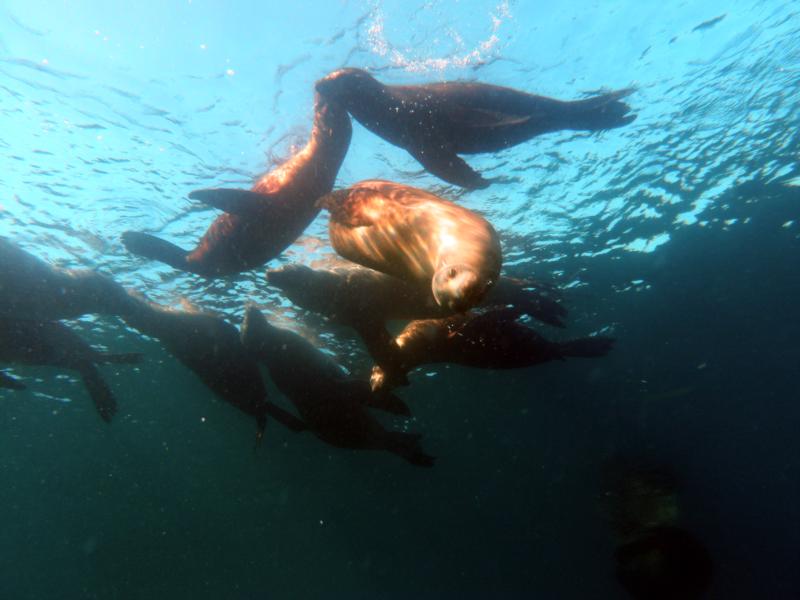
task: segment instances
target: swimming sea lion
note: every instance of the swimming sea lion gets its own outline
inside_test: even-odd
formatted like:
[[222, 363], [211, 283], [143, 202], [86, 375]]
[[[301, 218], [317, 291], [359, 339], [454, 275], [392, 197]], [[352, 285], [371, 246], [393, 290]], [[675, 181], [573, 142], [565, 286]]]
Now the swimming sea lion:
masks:
[[87, 314], [97, 314], [116, 315], [123, 311], [129, 300], [124, 288], [110, 278], [91, 270], [75, 269], [61, 269], [53, 266], [27, 252], [6, 238], [0, 237], [0, 317], [46, 321], [73, 318]]
[[617, 580], [635, 600], [699, 600], [705, 597], [711, 583], [714, 567], [711, 555], [703, 543], [692, 533], [676, 526], [659, 526], [646, 529], [634, 540], [618, 547], [615, 552]]
[[[384, 323], [390, 320], [412, 320], [447, 316], [452, 313], [436, 303], [430, 290], [389, 275], [354, 264], [343, 264], [323, 269], [315, 269], [299, 264], [290, 264], [277, 269], [267, 270], [266, 275], [269, 284], [280, 289], [294, 304], [323, 315], [335, 322], [349, 326], [366, 321]], [[477, 306], [513, 306], [521, 312], [556, 327], [564, 327], [563, 319], [568, 311], [557, 301], [557, 294], [552, 288], [534, 281], [501, 276]]]
[[215, 220], [193, 251], [188, 252], [169, 242], [145, 233], [128, 231], [123, 234], [122, 240], [127, 249], [135, 254], [163, 262], [177, 269], [188, 271], [208, 277], [218, 277], [255, 268], [278, 256], [299, 237], [318, 214], [317, 198], [331, 191], [349, 145], [352, 130], [349, 116], [343, 108], [316, 96], [313, 130], [309, 141], [304, 148], [279, 167], [259, 179], [250, 191], [231, 189], [206, 189], [192, 192], [188, 197], [200, 200], [226, 212]]
[[620, 100], [633, 92], [632, 88], [619, 90], [576, 101], [563, 101], [530, 94], [509, 88], [473, 82], [460, 81], [419, 85], [391, 86], [382, 84], [363, 69], [346, 68], [333, 72], [316, 83], [317, 92], [343, 104], [353, 117], [369, 130], [391, 143], [407, 150], [427, 171], [448, 182], [467, 188], [484, 188], [490, 183], [456, 155], [498, 151], [518, 144], [538, 135], [564, 129], [596, 131], [624, 126], [637, 117], [628, 114], [630, 107]]
[[373, 390], [387, 390], [397, 385], [408, 371], [423, 364], [450, 363], [473, 367], [491, 369], [507, 369], [528, 367], [552, 360], [562, 360], [567, 357], [597, 357], [608, 354], [615, 340], [601, 336], [581, 338], [563, 342], [553, 342], [546, 339], [530, 328], [517, 322], [519, 312], [515, 309], [495, 309], [479, 314], [462, 314], [440, 319], [417, 320], [410, 323], [395, 339], [397, 350], [389, 364], [379, 364], [373, 368], [371, 383]]
[[[137, 363], [142, 356], [138, 354], [111, 354], [95, 350], [80, 337], [65, 325], [56, 321], [38, 321], [0, 318], [0, 362], [7, 362], [31, 365], [49, 366], [75, 370], [79, 372], [101, 418], [109, 423], [117, 410], [117, 405], [112, 392], [96, 368], [96, 363]], [[5, 376], [3, 387], [24, 388], [22, 384]]]
[[267, 394], [257, 363], [241, 344], [238, 330], [222, 318], [207, 313], [172, 310], [147, 301], [143, 296], [131, 294], [132, 306], [122, 317], [132, 327], [144, 334], [157, 339], [181, 362], [192, 371], [212, 390], [224, 400], [248, 415], [256, 418], [259, 440], [263, 435], [268, 415], [296, 431], [304, 430], [305, 426], [297, 418], [267, 400]]
[[272, 326], [255, 307], [249, 306], [246, 311], [242, 327], [242, 340], [244, 345], [263, 361], [277, 387], [292, 401], [310, 430], [321, 440], [333, 446], [347, 449], [385, 450], [399, 455], [412, 464], [420, 466], [432, 466], [434, 458], [425, 454], [420, 447], [420, 435], [387, 430], [365, 409], [366, 397], [371, 394], [368, 385], [350, 385], [331, 369], [328, 359], [310, 343], [296, 333]]
[[334, 192], [320, 199], [320, 204], [330, 211], [329, 233], [332, 245], [339, 255], [362, 265], [416, 283], [431, 290], [436, 303], [452, 311], [461, 312], [479, 303], [498, 279], [502, 260], [498, 234], [487, 220], [473, 212], [422, 190], [388, 181], [371, 180], [361, 182], [349, 188]]

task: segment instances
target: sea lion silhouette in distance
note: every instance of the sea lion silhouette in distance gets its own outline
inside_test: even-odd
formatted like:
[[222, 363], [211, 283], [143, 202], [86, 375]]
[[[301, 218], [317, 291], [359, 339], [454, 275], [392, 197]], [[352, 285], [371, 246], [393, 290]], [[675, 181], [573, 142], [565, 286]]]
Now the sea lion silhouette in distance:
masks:
[[55, 267], [27, 252], [6, 238], [0, 237], [0, 317], [46, 321], [73, 318], [87, 314], [117, 315], [127, 306], [128, 297], [124, 288], [108, 277], [89, 269], [63, 269]]
[[499, 238], [491, 224], [481, 216], [463, 207], [411, 186], [380, 180], [368, 180], [328, 194], [318, 203], [330, 211], [329, 234], [332, 246], [340, 256], [362, 265], [411, 282], [431, 291], [437, 304], [455, 312], [464, 311], [479, 303], [498, 279], [502, 260]]
[[314, 124], [310, 140], [305, 147], [283, 164], [258, 180], [250, 191], [234, 189], [210, 189], [194, 191], [188, 196], [225, 211], [212, 224], [193, 251], [188, 252], [171, 243], [146, 233], [129, 231], [122, 235], [122, 242], [130, 252], [151, 259], [163, 262], [175, 268], [211, 278], [233, 274], [258, 267], [278, 256], [299, 237], [318, 214], [317, 198], [331, 191], [349, 145], [352, 129], [350, 119], [345, 109], [316, 95]]
[[487, 310], [483, 313], [471, 313], [455, 315], [441, 319], [431, 319], [412, 321], [395, 339], [396, 350], [388, 364], [380, 364], [381, 357], [375, 357], [379, 364], [373, 368], [371, 383], [373, 390], [388, 390], [404, 382], [407, 371], [424, 364], [449, 363], [488, 369], [508, 369], [528, 367], [552, 360], [562, 360], [568, 357], [597, 357], [606, 355], [613, 346], [614, 339], [601, 336], [580, 338], [564, 342], [552, 342], [539, 335], [535, 330], [518, 322], [519, 313], [515, 308]]
[[316, 83], [317, 91], [342, 104], [363, 126], [387, 141], [408, 151], [427, 171], [449, 183], [472, 189], [487, 187], [490, 183], [457, 155], [494, 152], [519, 144], [541, 134], [565, 129], [595, 131], [625, 126], [636, 118], [622, 99], [632, 93], [633, 89], [624, 89], [574, 101], [563, 101], [530, 94], [510, 88], [474, 82], [459, 81], [416, 85], [383, 85], [363, 69], [345, 68], [331, 73]]
[[[117, 404], [112, 392], [97, 370], [96, 363], [138, 363], [142, 355], [133, 353], [121, 354], [106, 353], [95, 350], [78, 335], [65, 325], [57, 321], [41, 321], [0, 318], [0, 362], [6, 362], [30, 365], [48, 366], [74, 370], [80, 374], [99, 415], [105, 422], [110, 422], [117, 409]], [[23, 390], [25, 386], [18, 381], [5, 375], [0, 386]]]
[[368, 450], [383, 450], [399, 455], [412, 464], [419, 466], [433, 466], [434, 458], [424, 453], [420, 446], [420, 435], [386, 430], [366, 409], [361, 395], [371, 393], [367, 385], [356, 387], [345, 384], [335, 372], [331, 372], [329, 361], [318, 349], [296, 333], [275, 327], [254, 306], [248, 306], [242, 326], [242, 343], [263, 361], [277, 387], [292, 401], [310, 430], [321, 440], [335, 447]]

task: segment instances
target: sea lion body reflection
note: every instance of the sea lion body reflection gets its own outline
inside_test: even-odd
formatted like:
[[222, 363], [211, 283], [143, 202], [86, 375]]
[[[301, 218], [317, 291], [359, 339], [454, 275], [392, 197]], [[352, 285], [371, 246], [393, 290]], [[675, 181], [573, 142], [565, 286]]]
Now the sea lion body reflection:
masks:
[[343, 104], [353, 117], [369, 130], [391, 143], [407, 150], [426, 170], [446, 181], [467, 188], [483, 188], [490, 184], [457, 155], [500, 151], [542, 134], [564, 129], [596, 131], [624, 126], [636, 118], [628, 114], [631, 108], [620, 100], [631, 93], [632, 89], [624, 89], [576, 101], [563, 101], [530, 94], [510, 88], [474, 82], [459, 81], [418, 85], [383, 85], [362, 69], [346, 68], [334, 72], [317, 82], [316, 89], [321, 93]]
[[601, 336], [581, 338], [563, 342], [553, 342], [544, 338], [531, 328], [517, 322], [518, 311], [514, 309], [498, 309], [479, 314], [455, 315], [447, 318], [412, 321], [394, 340], [397, 349], [388, 364], [380, 364], [380, 358], [376, 357], [379, 364], [373, 368], [371, 383], [374, 390], [388, 390], [403, 381], [408, 371], [423, 364], [448, 363], [487, 369], [508, 369], [529, 367], [552, 360], [559, 360], [569, 357], [596, 357], [608, 354], [613, 344], [613, 339]]
[[[51, 322], [0, 318], [0, 362], [7, 362], [30, 365], [57, 367], [76, 371], [80, 374], [98, 413], [104, 421], [109, 422], [117, 411], [117, 405], [113, 394], [108, 385], [103, 379], [96, 367], [96, 363], [137, 363], [142, 356], [138, 354], [114, 354], [96, 351], [80, 337], [65, 325], [56, 321]], [[0, 386], [21, 389], [26, 387], [16, 380], [5, 376]]]
[[388, 181], [371, 180], [361, 182], [349, 188], [331, 193], [321, 199], [319, 203], [330, 211], [329, 233], [332, 245], [339, 255], [362, 265], [413, 282], [432, 291], [436, 303], [452, 311], [461, 312], [479, 303], [499, 277], [502, 258], [498, 234], [487, 220], [473, 212], [422, 190]]
[[254, 307], [250, 306], [246, 311], [242, 329], [242, 342], [266, 365], [275, 384], [292, 402], [311, 431], [321, 440], [333, 446], [347, 449], [384, 450], [398, 455], [416, 466], [432, 466], [434, 459], [422, 452], [419, 435], [387, 430], [363, 407], [371, 393], [367, 384], [349, 385], [329, 369], [329, 360], [311, 344], [296, 333], [275, 327]]
[[312, 134], [306, 146], [282, 165], [259, 179], [250, 191], [231, 189], [209, 189], [194, 191], [188, 196], [225, 211], [213, 223], [193, 251], [188, 252], [169, 242], [148, 234], [130, 231], [123, 234], [123, 243], [133, 253], [168, 264], [177, 269], [193, 272], [208, 277], [217, 277], [248, 270], [262, 265], [279, 255], [298, 238], [318, 214], [317, 199], [332, 190], [335, 180], [348, 148], [352, 130], [349, 116], [344, 109], [317, 96]]

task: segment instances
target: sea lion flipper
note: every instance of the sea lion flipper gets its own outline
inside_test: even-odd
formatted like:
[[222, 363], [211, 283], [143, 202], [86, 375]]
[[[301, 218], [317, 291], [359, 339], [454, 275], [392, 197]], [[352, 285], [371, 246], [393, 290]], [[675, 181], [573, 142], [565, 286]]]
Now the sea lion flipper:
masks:
[[230, 214], [244, 216], [251, 213], [263, 202], [266, 195], [261, 193], [240, 189], [216, 188], [196, 190], [189, 193], [189, 198], [197, 200]]
[[0, 388], [7, 388], [16, 390], [20, 390], [27, 389], [25, 385], [16, 379], [0, 371]]
[[268, 415], [294, 432], [300, 432], [308, 430], [307, 424], [302, 420], [289, 412], [269, 401], [265, 401], [266, 406], [265, 410]]
[[561, 355], [568, 357], [582, 357], [587, 358], [604, 356], [610, 352], [616, 340], [613, 338], [605, 336], [591, 336], [589, 337], [575, 339], [564, 342], [558, 344]]
[[532, 115], [516, 114], [486, 109], [457, 106], [453, 106], [448, 109], [447, 115], [448, 119], [454, 126], [477, 130], [501, 127], [510, 127], [523, 125], [527, 123], [532, 119]]
[[357, 398], [366, 406], [392, 414], [403, 416], [411, 416], [411, 412], [408, 406], [404, 401], [393, 394], [380, 392], [373, 393], [368, 382], [358, 379], [349, 379], [341, 382], [341, 384], [347, 391], [350, 396]]
[[430, 173], [450, 183], [469, 189], [482, 189], [489, 186], [490, 182], [485, 179], [462, 159], [445, 145], [430, 144], [422, 148], [409, 150], [412, 156]]
[[123, 244], [129, 252], [153, 260], [159, 261], [181, 270], [187, 269], [186, 257], [188, 253], [179, 247], [171, 243], [146, 233], [133, 231], [127, 231], [122, 234], [121, 239]]
[[396, 431], [386, 431], [386, 449], [390, 452], [397, 454], [415, 466], [428, 467], [433, 467], [436, 458], [423, 452], [420, 441], [421, 439], [421, 434]]
[[111, 422], [112, 417], [117, 411], [117, 404], [112, 392], [94, 365], [90, 363], [81, 363], [78, 368], [88, 392], [93, 401], [98, 412], [102, 419], [107, 422]]

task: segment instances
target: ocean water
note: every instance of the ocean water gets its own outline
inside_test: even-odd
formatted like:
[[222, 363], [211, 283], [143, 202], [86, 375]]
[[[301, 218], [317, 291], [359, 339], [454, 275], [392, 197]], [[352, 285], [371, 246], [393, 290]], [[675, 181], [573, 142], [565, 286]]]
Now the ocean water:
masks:
[[[13, 366], [7, 372], [26, 379], [27, 391], [0, 390], [0, 598], [212, 598], [439, 597], [627, 598], [615, 575], [616, 538], [606, 510], [608, 466], [626, 461], [669, 468], [679, 482], [679, 522], [709, 550], [715, 566], [708, 599], [800, 598], [800, 413], [797, 375], [800, 370], [800, 4], [776, 0], [688, 3], [475, 0], [291, 2], [55, 2], [3, 0], [0, 17], [0, 234], [58, 266], [94, 268], [164, 304], [192, 303], [240, 322], [245, 301], [255, 301], [285, 325], [304, 332], [357, 372], [368, 363], [356, 341], [293, 306], [264, 281], [263, 269], [211, 281], [133, 256], [119, 242], [123, 230], [146, 230], [190, 249], [218, 213], [186, 198], [191, 190], [208, 187], [249, 187], [254, 179], [303, 144], [311, 128], [313, 81], [344, 65], [371, 69], [387, 84], [472, 79], [570, 100], [599, 89], [637, 88], [628, 100], [639, 117], [629, 126], [600, 133], [554, 132], [498, 153], [470, 156], [467, 161], [497, 183], [469, 193], [426, 174], [412, 158], [357, 125], [336, 186], [371, 178], [390, 179], [435, 191], [487, 216], [502, 235], [505, 272], [558, 284], [570, 313], [567, 332], [541, 328], [549, 336], [607, 333], [618, 340], [607, 358], [550, 363], [526, 370], [483, 371], [443, 365], [412, 373], [412, 385], [399, 391], [415, 413], [407, 428], [424, 434], [423, 446], [438, 459], [434, 469], [416, 469], [391, 454], [339, 450], [271, 423], [259, 450], [253, 451], [254, 422], [224, 403], [158, 344], [111, 318], [85, 317], [69, 323], [87, 340], [120, 352], [144, 352], [142, 364], [100, 367], [121, 407], [111, 426], [98, 419], [78, 378], [55, 369]], [[329, 253], [325, 214], [275, 263], [311, 262]]]

